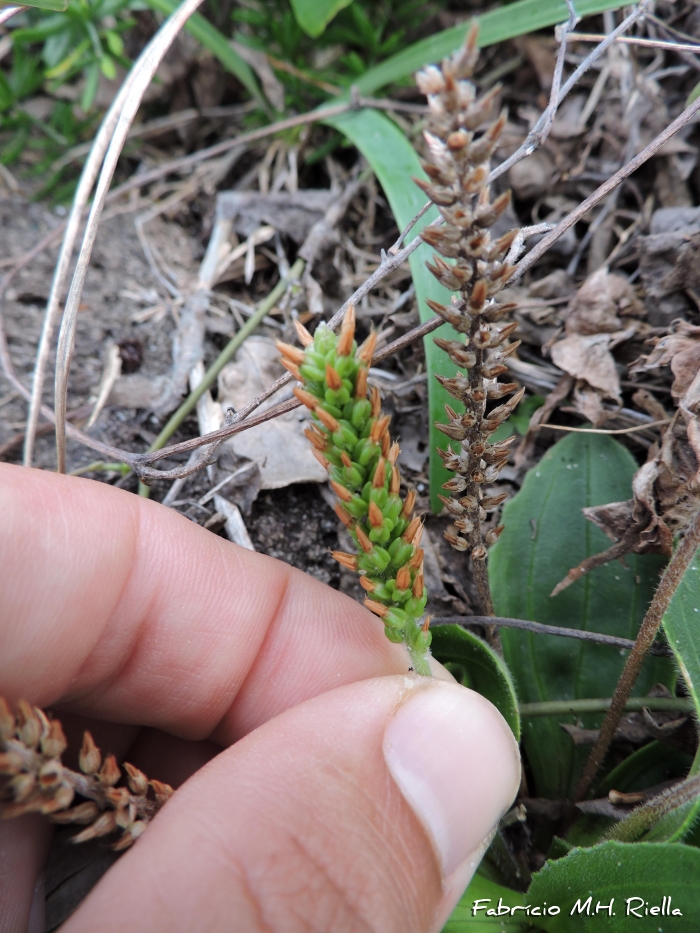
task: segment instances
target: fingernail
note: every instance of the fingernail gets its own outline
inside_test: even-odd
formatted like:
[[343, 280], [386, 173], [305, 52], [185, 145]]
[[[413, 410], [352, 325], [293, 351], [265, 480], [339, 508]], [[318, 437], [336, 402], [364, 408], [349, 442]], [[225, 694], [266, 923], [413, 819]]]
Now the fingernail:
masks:
[[431, 840], [438, 858], [444, 882], [457, 881], [455, 873], [460, 875], [460, 883], [466, 885], [470, 876], [462, 878], [471, 863], [476, 867], [480, 848], [517, 793], [520, 777], [519, 754], [513, 734], [494, 706], [478, 694], [457, 685], [434, 681], [410, 693], [389, 722], [384, 737], [384, 756], [391, 774]]

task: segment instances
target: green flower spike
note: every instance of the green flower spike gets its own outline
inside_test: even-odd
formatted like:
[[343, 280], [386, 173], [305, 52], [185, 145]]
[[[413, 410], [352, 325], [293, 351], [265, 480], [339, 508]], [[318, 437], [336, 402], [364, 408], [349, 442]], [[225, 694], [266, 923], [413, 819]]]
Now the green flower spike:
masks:
[[386, 636], [393, 642], [406, 644], [415, 671], [426, 676], [432, 674], [426, 657], [431, 639], [427, 621], [422, 622], [427, 599], [423, 573], [423, 551], [419, 546], [423, 528], [420, 518], [412, 516], [416, 493], [410, 490], [404, 501], [400, 496], [400, 475], [396, 463], [400, 446], [390, 440], [388, 415], [382, 415], [379, 391], [375, 387], [368, 393], [367, 376], [377, 338], [374, 332], [359, 349], [354, 341], [355, 315], [351, 306], [337, 335], [325, 323], [318, 326], [313, 337], [298, 321], [295, 326], [305, 350], [278, 341], [283, 364], [301, 384], [293, 393], [313, 414], [314, 424], [305, 431], [316, 457], [329, 472], [331, 486], [339, 499], [334, 509], [358, 547], [357, 553], [333, 552], [334, 558], [342, 565], [361, 574], [360, 583], [368, 594], [364, 605], [383, 620]]

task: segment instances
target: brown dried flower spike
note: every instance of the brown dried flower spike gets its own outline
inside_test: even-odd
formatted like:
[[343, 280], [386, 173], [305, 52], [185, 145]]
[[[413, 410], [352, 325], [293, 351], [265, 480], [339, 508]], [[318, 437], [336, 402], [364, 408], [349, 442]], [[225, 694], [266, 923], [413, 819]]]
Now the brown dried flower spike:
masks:
[[516, 229], [493, 241], [488, 231], [508, 207], [511, 193], [505, 192], [491, 201], [488, 184], [489, 161], [505, 124], [505, 113], [485, 127], [498, 87], [477, 99], [474, 85], [469, 81], [478, 57], [476, 26], [471, 29], [463, 47], [438, 67], [432, 65], [417, 74], [418, 88], [427, 95], [430, 110], [425, 135], [430, 159], [422, 164], [430, 181], [415, 180], [439, 209], [445, 224], [425, 228], [420, 236], [439, 253], [428, 267], [441, 284], [458, 293], [449, 308], [430, 300], [428, 306], [465, 337], [464, 342], [435, 339], [435, 343], [445, 351], [456, 366], [468, 370], [467, 376], [459, 372], [452, 378], [436, 376], [449, 394], [464, 405], [463, 413], [446, 406], [449, 423], [435, 426], [453, 442], [440, 454], [448, 470], [457, 474], [443, 487], [460, 498], [440, 497], [456, 521], [445, 537], [454, 548], [471, 554], [483, 612], [493, 614], [485, 566], [486, 546], [494, 544], [503, 528], [499, 525], [483, 534], [481, 524], [488, 510], [496, 508], [503, 497], [484, 495], [483, 486], [494, 481], [507, 461], [511, 438], [492, 445], [488, 440], [521, 400], [524, 390], [517, 392], [509, 401], [487, 412], [487, 402], [512, 394], [518, 387], [515, 383], [499, 384], [496, 379], [508, 369], [504, 362], [519, 344], [507, 342], [517, 325], [496, 326], [514, 307], [494, 304], [493, 298], [504, 286], [512, 270], [505, 257], [516, 236]]
[[[114, 756], [110, 755], [103, 759], [89, 732], [85, 732], [79, 758], [80, 773], [65, 767], [60, 759], [67, 745], [60, 721], [48, 718], [42, 710], [21, 699], [15, 717], [5, 699], [0, 695], [0, 818], [6, 819], [37, 811], [47, 816], [55, 823], [85, 825], [84, 829], [70, 840], [77, 843], [118, 832], [120, 836], [111, 846], [116, 852], [128, 848], [143, 832], [154, 815], [173, 793], [169, 785], [148, 778], [138, 769], [127, 763], [123, 765], [127, 778], [127, 786], [116, 786], [123, 776]], [[86, 799], [72, 806], [76, 795]], [[153, 794], [149, 797], [149, 786]]]

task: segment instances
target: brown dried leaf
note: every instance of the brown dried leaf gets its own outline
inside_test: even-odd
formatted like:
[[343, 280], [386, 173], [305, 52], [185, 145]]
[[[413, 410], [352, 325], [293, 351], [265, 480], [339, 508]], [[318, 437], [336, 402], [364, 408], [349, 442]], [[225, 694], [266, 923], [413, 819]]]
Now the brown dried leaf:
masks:
[[609, 272], [603, 267], [587, 278], [570, 303], [566, 321], [566, 335], [611, 333], [624, 328], [620, 316], [642, 317], [645, 313], [644, 307], [637, 298], [631, 284], [622, 276]]
[[652, 352], [646, 357], [642, 357], [629, 368], [631, 373], [643, 372], [669, 365], [674, 375], [672, 393], [674, 398], [679, 399], [684, 396], [700, 369], [700, 327], [694, 326], [683, 320], [675, 320], [672, 325], [672, 332], [657, 340]]
[[609, 351], [610, 337], [608, 333], [596, 333], [588, 335], [574, 333], [551, 346], [552, 360], [560, 369], [577, 379], [585, 380], [591, 387], [599, 390], [603, 397], [610, 398], [621, 405], [621, 387], [614, 359]]

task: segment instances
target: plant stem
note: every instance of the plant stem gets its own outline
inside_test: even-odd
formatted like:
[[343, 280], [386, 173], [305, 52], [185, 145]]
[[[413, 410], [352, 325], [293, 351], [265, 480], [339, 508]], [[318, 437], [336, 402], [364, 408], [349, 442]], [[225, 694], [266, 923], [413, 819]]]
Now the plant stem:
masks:
[[637, 679], [646, 656], [662, 623], [663, 617], [682, 578], [700, 545], [700, 511], [698, 511], [687, 529], [684, 537], [668, 564], [640, 628], [635, 644], [630, 653], [613, 695], [610, 707], [602, 724], [598, 739], [591, 752], [574, 794], [574, 800], [584, 799], [606, 754]]
[[[163, 448], [169, 439], [190, 413], [194, 410], [199, 399], [212, 385], [225, 365], [229, 362], [245, 340], [259, 325], [263, 319], [286, 292], [287, 287], [302, 275], [306, 262], [299, 257], [290, 269], [286, 278], [282, 278], [245, 324], [232, 338], [213, 363], [206, 371], [202, 380], [173, 414], [149, 449], [149, 452]], [[143, 483], [139, 483], [139, 495], [146, 497], [150, 496], [150, 487]]]
[[[582, 699], [549, 701], [521, 704], [519, 708], [520, 716], [575, 715], [603, 712], [609, 710], [613, 701], [611, 698], [588, 698]], [[694, 708], [693, 702], [690, 698], [662, 697], [630, 697], [623, 707], [623, 712], [638, 712], [645, 708], [657, 711], [677, 710], [683, 712], [692, 712]]]

